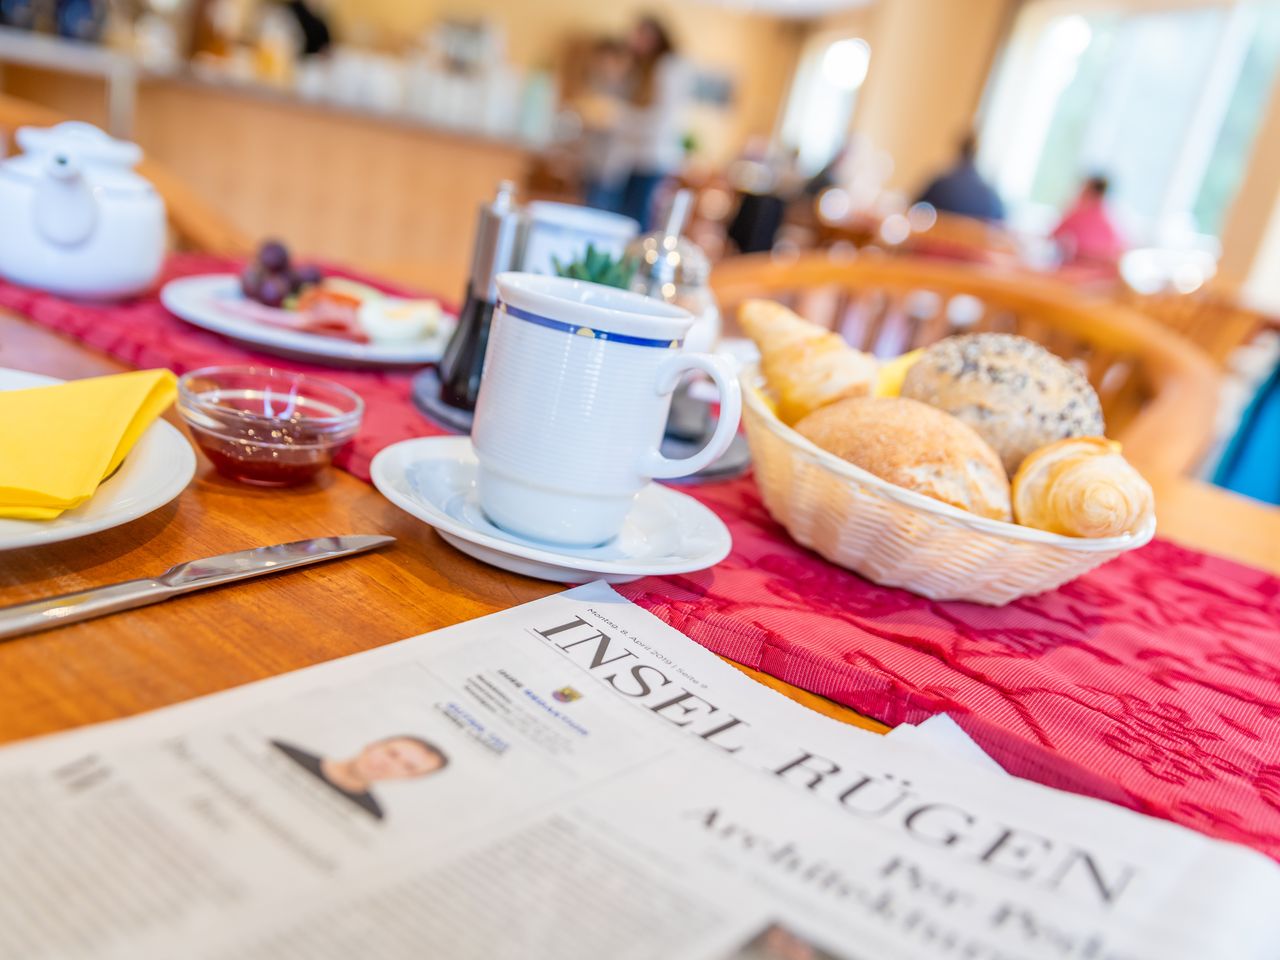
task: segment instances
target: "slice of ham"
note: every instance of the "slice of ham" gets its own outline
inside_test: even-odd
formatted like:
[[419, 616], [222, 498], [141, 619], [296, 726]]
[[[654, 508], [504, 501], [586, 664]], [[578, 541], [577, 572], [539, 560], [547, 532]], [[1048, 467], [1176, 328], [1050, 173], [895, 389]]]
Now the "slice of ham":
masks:
[[356, 309], [325, 301], [320, 301], [302, 310], [288, 310], [270, 307], [247, 298], [229, 297], [215, 301], [218, 308], [239, 318], [271, 326], [361, 343], [368, 343], [368, 338], [357, 322]]

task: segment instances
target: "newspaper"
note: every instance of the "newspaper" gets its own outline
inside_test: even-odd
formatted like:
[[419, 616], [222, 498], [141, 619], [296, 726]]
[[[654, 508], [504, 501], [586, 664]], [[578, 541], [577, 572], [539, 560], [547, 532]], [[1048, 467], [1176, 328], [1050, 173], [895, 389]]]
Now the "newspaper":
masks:
[[1276, 957], [1280, 947], [1280, 867], [1259, 854], [1103, 802], [1054, 791], [941, 753], [916, 735], [897, 742], [819, 716], [751, 680], [603, 585], [596, 584], [370, 651], [134, 718], [22, 743], [0, 752], [0, 957], [208, 958], [246, 960], [382, 958], [658, 958], [864, 960], [915, 958], [1106, 960]]
[[975, 741], [953, 720], [945, 714], [935, 714], [920, 724], [903, 723], [891, 729], [885, 736], [894, 743], [902, 743], [909, 738], [915, 743], [943, 753], [953, 758], [970, 761], [991, 772], [1004, 773], [1003, 768], [979, 747]]

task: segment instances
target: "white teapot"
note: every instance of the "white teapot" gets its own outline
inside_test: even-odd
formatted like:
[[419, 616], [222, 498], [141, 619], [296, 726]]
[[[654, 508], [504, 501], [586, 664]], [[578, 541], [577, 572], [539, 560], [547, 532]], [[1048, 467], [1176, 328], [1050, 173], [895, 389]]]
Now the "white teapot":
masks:
[[24, 153], [0, 163], [0, 275], [13, 282], [72, 297], [112, 299], [143, 291], [153, 282], [161, 269], [166, 245], [165, 203], [147, 180], [132, 170], [143, 154], [137, 145], [112, 138], [87, 123], [67, 122], [49, 128], [21, 127], [16, 138]]

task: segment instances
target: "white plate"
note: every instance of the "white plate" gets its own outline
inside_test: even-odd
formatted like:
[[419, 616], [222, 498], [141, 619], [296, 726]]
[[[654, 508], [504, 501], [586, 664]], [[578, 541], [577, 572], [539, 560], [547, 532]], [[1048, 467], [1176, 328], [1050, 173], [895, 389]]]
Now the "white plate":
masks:
[[165, 284], [161, 291], [161, 301], [169, 311], [189, 323], [249, 345], [267, 353], [328, 365], [379, 366], [423, 365], [440, 359], [456, 324], [457, 319], [444, 313], [438, 332], [429, 338], [404, 344], [359, 344], [333, 337], [274, 327], [256, 322], [221, 308], [220, 301], [243, 298], [239, 278], [231, 274], [211, 274], [174, 279]]
[[[157, 420], [136, 443], [114, 475], [104, 482], [90, 500], [52, 520], [34, 521], [0, 518], [0, 551], [73, 539], [122, 525], [147, 514], [170, 502], [188, 485], [195, 471], [196, 459], [192, 448], [181, 432], [165, 421]], [[0, 367], [0, 391], [50, 385], [62, 382], [58, 379]]]
[[373, 459], [371, 470], [374, 486], [395, 505], [437, 529], [445, 540], [463, 552], [494, 566], [531, 577], [565, 583], [579, 583], [597, 580], [620, 584], [647, 575], [680, 573], [708, 568], [724, 559], [733, 544], [728, 529], [714, 513], [689, 496], [653, 483], [641, 491], [618, 539], [602, 546], [582, 549], [559, 547], [520, 538], [493, 525], [481, 512], [476, 489], [476, 459], [468, 437], [441, 437], [407, 440], [386, 448]]

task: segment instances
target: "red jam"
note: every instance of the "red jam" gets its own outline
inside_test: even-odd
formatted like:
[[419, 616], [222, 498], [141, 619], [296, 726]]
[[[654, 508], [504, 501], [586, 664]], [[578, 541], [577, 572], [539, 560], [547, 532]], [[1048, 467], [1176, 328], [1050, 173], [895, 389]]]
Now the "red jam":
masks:
[[314, 478], [331, 463], [335, 449], [323, 445], [277, 446], [266, 447], [244, 439], [234, 440], [211, 434], [193, 426], [192, 433], [199, 447], [211, 461], [218, 473], [235, 480], [265, 486], [292, 486], [308, 482]]
[[360, 421], [361, 405], [359, 397], [339, 385], [273, 373], [227, 371], [219, 380], [211, 375], [185, 387], [183, 413], [195, 441], [220, 474], [237, 481], [271, 487], [292, 486], [309, 482], [330, 465], [334, 456], [354, 435]]

